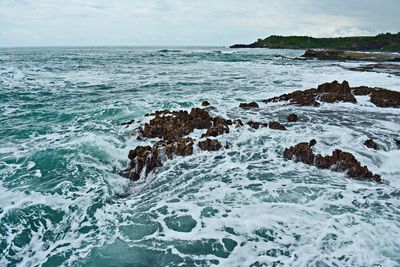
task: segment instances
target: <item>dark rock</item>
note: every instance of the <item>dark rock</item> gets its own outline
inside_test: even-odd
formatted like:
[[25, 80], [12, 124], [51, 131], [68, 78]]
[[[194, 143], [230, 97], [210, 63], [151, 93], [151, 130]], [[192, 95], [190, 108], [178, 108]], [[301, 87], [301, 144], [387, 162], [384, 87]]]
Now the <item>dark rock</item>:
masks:
[[202, 104], [202, 106], [208, 106], [211, 104], [207, 101], [203, 101]]
[[280, 122], [271, 121], [269, 124], [269, 128], [271, 129], [278, 130], [286, 130], [286, 127], [279, 123]]
[[385, 89], [380, 89], [382, 90], [374, 90], [371, 95], [370, 101], [379, 107], [386, 107], [399, 108], [400, 106], [400, 92], [393, 91]]
[[298, 116], [297, 115], [293, 113], [293, 114], [288, 115], [288, 116], [287, 118], [288, 122], [297, 122], [298, 120]]
[[289, 148], [286, 148], [284, 152], [284, 157], [287, 159], [293, 160], [296, 162], [302, 162], [309, 165], [313, 165], [314, 161], [314, 157], [315, 157], [313, 153], [312, 148], [316, 143], [314, 139], [309, 142], [310, 143], [303, 142]]
[[259, 129], [261, 125], [261, 124], [257, 122], [250, 121], [247, 123], [251, 128], [255, 129]]
[[325, 156], [319, 155], [314, 155], [312, 148], [316, 143], [316, 140], [312, 140], [308, 143], [300, 143], [296, 145], [286, 149], [285, 148], [284, 155], [285, 159], [293, 160], [297, 162], [302, 162], [309, 165], [313, 165], [321, 169], [328, 169], [337, 172], [344, 172], [350, 177], [356, 179], [368, 179], [373, 180], [377, 182], [381, 182], [381, 176], [371, 173], [366, 166], [361, 166], [360, 162], [350, 153], [337, 150], [333, 151], [332, 155]]
[[240, 103], [239, 107], [242, 108], [259, 108], [259, 105], [255, 102], [251, 102], [249, 103]]
[[365, 141], [364, 144], [366, 147], [371, 148], [375, 150], [378, 150], [378, 145], [371, 139], [369, 139]]
[[157, 167], [161, 166], [165, 160], [170, 159], [175, 155], [180, 156], [187, 156], [193, 154], [193, 139], [188, 137], [184, 138], [179, 137], [175, 141], [169, 140], [162, 140], [154, 144], [153, 147], [147, 146], [139, 146], [129, 152], [128, 158], [130, 159], [130, 166], [128, 174], [128, 178], [135, 180], [139, 180], [141, 176], [146, 176], [150, 172]]
[[310, 59], [308, 58], [323, 60], [333, 60], [344, 61], [348, 60], [361, 61], [374, 61], [379, 62], [396, 61], [400, 61], [400, 56], [396, 53], [373, 53], [354, 51], [348, 51], [332, 49], [308, 49], [303, 56], [305, 58]]
[[209, 128], [206, 133], [202, 135], [202, 139], [204, 137], [208, 137], [212, 136], [215, 137], [222, 134], [229, 133], [229, 126], [233, 124], [234, 123], [230, 120], [227, 120], [221, 117], [216, 117], [212, 119], [213, 123], [213, 127]]
[[211, 139], [207, 138], [206, 140], [202, 141], [199, 142], [199, 146], [201, 150], [212, 151], [217, 151], [221, 149], [222, 147], [222, 146], [218, 140]]
[[355, 95], [369, 95], [375, 90], [377, 89], [365, 86], [359, 86], [361, 87], [356, 87], [352, 88], [352, 93]]
[[143, 131], [143, 137], [150, 138], [161, 138], [165, 140], [174, 140], [179, 137], [187, 135], [195, 129], [206, 129], [210, 127], [212, 123], [211, 118], [207, 111], [197, 108], [193, 108], [190, 113], [190, 114], [186, 111], [173, 111], [175, 112], [168, 111], [156, 112], [155, 115], [156, 117], [149, 122], [145, 124]]
[[338, 102], [346, 102], [355, 103], [357, 102], [354, 96], [352, 95], [350, 87], [347, 81], [343, 81], [341, 84], [336, 81], [331, 82], [333, 83], [326, 83], [319, 85], [317, 89], [310, 89], [302, 91], [296, 91], [288, 94], [284, 94], [278, 97], [271, 98], [264, 101], [266, 103], [282, 101], [290, 101], [291, 104], [295, 104], [301, 106], [319, 106], [319, 104], [316, 100], [329, 103]]
[[398, 148], [400, 149], [400, 139], [396, 139], [394, 140]]
[[121, 126], [126, 126], [127, 127], [135, 122], [135, 120], [131, 120], [123, 123], [121, 123]]
[[233, 123], [236, 127], [240, 127], [244, 126], [244, 125], [241, 119], [237, 119], [233, 121]]

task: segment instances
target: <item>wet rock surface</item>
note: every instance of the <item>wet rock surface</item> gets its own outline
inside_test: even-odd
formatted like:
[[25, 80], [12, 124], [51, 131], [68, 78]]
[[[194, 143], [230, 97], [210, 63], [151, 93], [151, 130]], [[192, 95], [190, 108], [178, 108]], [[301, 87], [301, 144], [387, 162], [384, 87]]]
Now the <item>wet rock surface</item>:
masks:
[[378, 146], [374, 141], [373, 139], [369, 139], [365, 141], [364, 144], [366, 147], [376, 150], [378, 150]]
[[298, 120], [298, 116], [296, 114], [292, 113], [293, 114], [288, 115], [287, 119], [289, 123], [290, 122], [297, 122]]
[[387, 108], [385, 107], [399, 108], [400, 106], [400, 92], [399, 92], [383, 89], [379, 90], [376, 90], [372, 91], [371, 96], [371, 102], [375, 104], [377, 106]]
[[[243, 126], [243, 122], [239, 119], [233, 121], [220, 117], [211, 117], [207, 111], [199, 108], [193, 108], [190, 112], [181, 110], [177, 111], [162, 110], [151, 114], [146, 115], [155, 117], [145, 124], [142, 130], [139, 131], [140, 134], [139, 139], [148, 138], [155, 138], [162, 139], [157, 141], [151, 146], [139, 146], [129, 152], [130, 166], [126, 175], [133, 180], [137, 180], [148, 175], [153, 170], [157, 167], [162, 166], [165, 161], [175, 156], [188, 156], [193, 154], [193, 147], [195, 140], [189, 137], [184, 137], [191, 133], [196, 129], [208, 129], [201, 137], [214, 137], [224, 134], [229, 133], [229, 126]], [[216, 151], [223, 148], [219, 141], [207, 138], [207, 139], [198, 143], [199, 147], [203, 150], [212, 151]]]
[[251, 102], [249, 103], [240, 103], [239, 107], [242, 108], [246, 109], [251, 108], [259, 108], [259, 105], [255, 102]]
[[221, 149], [222, 147], [221, 143], [218, 140], [212, 139], [207, 138], [206, 140], [202, 141], [199, 142], [199, 146], [201, 150], [212, 151], [217, 151]]
[[300, 106], [319, 106], [321, 101], [322, 102], [330, 103], [339, 102], [358, 103], [354, 95], [370, 95], [370, 101], [378, 107], [385, 107], [400, 108], [400, 92], [379, 88], [372, 88], [364, 86], [351, 88], [346, 80], [341, 83], [334, 81], [332, 82], [319, 85], [317, 89], [311, 89], [300, 91], [296, 91], [288, 94], [284, 94], [280, 96], [271, 98], [264, 100], [265, 103], [269, 103], [283, 101], [289, 101], [290, 104], [294, 104]]
[[317, 142], [313, 139], [309, 143], [303, 142], [289, 148], [286, 148], [284, 152], [284, 158], [298, 162], [302, 162], [308, 165], [312, 165], [318, 168], [323, 169], [328, 169], [337, 172], [343, 172], [347, 174], [350, 178], [357, 179], [362, 179], [373, 180], [377, 182], [381, 182], [381, 176], [373, 173], [365, 166], [361, 166], [361, 163], [350, 153], [342, 151], [338, 149], [334, 150], [331, 155], [323, 156], [319, 154], [317, 155], [314, 154], [312, 148]]
[[270, 121], [268, 125], [270, 129], [279, 130], [286, 130], [286, 127], [281, 124], [280, 123], [275, 121]]

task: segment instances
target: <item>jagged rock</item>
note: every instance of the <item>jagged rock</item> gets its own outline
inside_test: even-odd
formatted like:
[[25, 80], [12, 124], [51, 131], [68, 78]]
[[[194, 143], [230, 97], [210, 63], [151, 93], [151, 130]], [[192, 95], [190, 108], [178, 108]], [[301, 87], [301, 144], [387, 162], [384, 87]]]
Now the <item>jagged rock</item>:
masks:
[[359, 86], [361, 87], [356, 87], [352, 88], [352, 93], [355, 95], [369, 95], [375, 90], [377, 89], [365, 86]]
[[375, 150], [378, 150], [378, 145], [371, 139], [369, 139], [365, 141], [364, 144], [366, 147], [371, 148]]
[[237, 119], [233, 121], [233, 123], [236, 127], [240, 127], [244, 126], [244, 125], [241, 119]]
[[316, 143], [316, 142], [313, 138], [309, 143], [305, 142], [303, 142], [289, 148], [286, 148], [284, 152], [284, 156], [286, 159], [290, 159], [295, 161], [296, 162], [302, 162], [309, 165], [313, 165], [315, 156], [314, 155], [312, 149], [312, 145], [313, 147]]
[[239, 107], [242, 108], [259, 108], [259, 106], [256, 102], [252, 102], [250, 103], [240, 103]]
[[202, 135], [202, 139], [204, 137], [211, 137], [209, 136], [215, 137], [222, 134], [229, 133], [229, 126], [233, 124], [234, 123], [230, 120], [227, 120], [221, 117], [216, 117], [212, 119], [213, 123], [213, 127], [209, 128], [206, 133]]
[[302, 162], [309, 165], [313, 165], [318, 168], [325, 169], [329, 169], [336, 172], [344, 172], [350, 177], [356, 179], [369, 179], [373, 180], [377, 182], [381, 182], [381, 176], [371, 173], [366, 166], [361, 166], [360, 162], [350, 153], [341, 151], [337, 149], [333, 151], [332, 155], [325, 156], [319, 155], [314, 155], [312, 148], [317, 142], [313, 139], [309, 143], [303, 142], [289, 148], [285, 149], [284, 156], [286, 159], [293, 160], [297, 162]]
[[202, 141], [199, 142], [199, 146], [201, 150], [212, 151], [217, 151], [222, 148], [222, 146], [218, 140], [212, 139], [207, 138], [206, 140]]
[[298, 118], [299, 117], [295, 114], [293, 113], [289, 115], [288, 116], [287, 118], [288, 122], [297, 122]]
[[319, 106], [319, 104], [316, 100], [329, 103], [338, 102], [346, 102], [355, 103], [357, 102], [354, 96], [352, 95], [350, 87], [347, 81], [343, 81], [341, 84], [336, 81], [331, 82], [333, 83], [326, 83], [319, 85], [317, 89], [310, 89], [302, 91], [297, 91], [287, 94], [265, 100], [266, 103], [282, 101], [290, 101], [291, 104], [295, 104], [301, 106]]
[[286, 127], [279, 123], [280, 122], [271, 121], [269, 124], [269, 128], [271, 129], [278, 130], [286, 130]]
[[195, 129], [206, 129], [211, 127], [211, 118], [208, 112], [202, 109], [198, 108], [193, 108], [189, 114], [187, 111], [166, 111], [156, 112], [155, 115], [156, 117], [149, 122], [145, 124], [143, 131], [143, 137], [150, 138], [161, 138], [165, 140], [174, 140], [179, 137], [187, 135]]
[[170, 159], [175, 155], [180, 156], [187, 156], [193, 154], [193, 139], [188, 137], [184, 138], [180, 137], [174, 141], [170, 140], [162, 140], [154, 144], [153, 147], [147, 146], [139, 146], [129, 152], [128, 158], [130, 159], [130, 166], [128, 174], [128, 178], [135, 180], [140, 179], [141, 175], [146, 176], [150, 172], [157, 167], [161, 166], [165, 160]]
[[373, 90], [371, 96], [370, 101], [379, 107], [386, 107], [399, 108], [400, 106], [400, 92], [393, 91], [385, 89], [380, 89], [382, 90]]
[[207, 101], [203, 101], [202, 104], [202, 106], [208, 106], [211, 104]]

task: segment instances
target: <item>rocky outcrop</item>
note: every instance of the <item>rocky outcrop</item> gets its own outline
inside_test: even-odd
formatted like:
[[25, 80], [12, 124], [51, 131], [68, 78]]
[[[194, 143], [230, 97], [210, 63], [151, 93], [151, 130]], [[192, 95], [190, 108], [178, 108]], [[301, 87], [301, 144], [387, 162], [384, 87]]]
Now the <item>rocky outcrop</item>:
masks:
[[364, 86], [351, 88], [346, 80], [341, 83], [334, 81], [332, 82], [319, 85], [317, 89], [311, 89], [300, 91], [296, 91], [288, 94], [284, 94], [280, 96], [271, 98], [263, 101], [267, 103], [283, 101], [288, 101], [292, 104], [303, 106], [318, 106], [320, 105], [319, 101], [328, 103], [341, 102], [358, 103], [354, 95], [370, 95], [370, 101], [378, 107], [385, 107], [400, 108], [400, 92], [379, 88], [372, 88]]
[[287, 119], [289, 123], [290, 122], [297, 122], [298, 120], [298, 116], [296, 114], [292, 113], [293, 114], [288, 115]]
[[186, 137], [187, 138], [178, 137], [174, 141], [168, 140], [162, 140], [154, 144], [152, 147], [148, 146], [139, 146], [129, 152], [128, 158], [130, 159], [130, 166], [128, 174], [128, 178], [134, 180], [138, 180], [142, 175], [145, 176], [157, 167], [161, 166], [165, 160], [170, 159], [175, 155], [180, 156], [187, 156], [193, 154], [193, 139]]
[[284, 157], [289, 160], [293, 160], [296, 162], [302, 162], [308, 165], [312, 165], [318, 168], [323, 169], [328, 169], [337, 172], [344, 172], [350, 177], [354, 179], [366, 179], [373, 180], [377, 182], [381, 182], [381, 178], [379, 175], [371, 173], [366, 166], [361, 166], [361, 163], [350, 153], [342, 151], [337, 149], [332, 152], [332, 155], [323, 156], [319, 154], [317, 155], [314, 154], [312, 148], [317, 142], [313, 139], [308, 143], [306, 142], [300, 143], [294, 146], [285, 149], [284, 153]]
[[259, 108], [259, 105], [255, 102], [251, 102], [249, 103], [240, 103], [239, 107], [242, 108], [246, 109], [253, 108]]
[[279, 130], [286, 130], [286, 127], [281, 124], [280, 123], [275, 121], [270, 121], [268, 125], [270, 129]]
[[378, 145], [372, 140], [374, 139], [369, 139], [365, 141], [364, 144], [366, 147], [371, 148], [375, 150], [378, 150]]
[[379, 90], [376, 90], [372, 91], [370, 100], [373, 103], [377, 106], [387, 108], [387, 107], [398, 108], [400, 107], [400, 92], [383, 89]]
[[304, 52], [303, 58], [312, 59], [327, 60], [344, 61], [348, 60], [357, 61], [372, 61], [379, 62], [396, 61], [400, 61], [400, 56], [396, 53], [373, 53], [352, 51], [348, 51], [332, 49], [309, 49]]
[[[206, 133], [201, 137], [219, 136], [218, 135], [229, 133], [229, 126], [235, 125], [237, 127], [243, 126], [243, 122], [240, 119], [232, 121], [221, 117], [211, 117], [207, 111], [199, 108], [193, 108], [190, 112], [184, 111], [174, 111], [164, 110], [149, 114], [155, 117], [145, 124], [143, 128], [136, 134], [140, 134], [139, 138], [155, 138], [162, 139], [157, 141], [151, 146], [139, 146], [129, 152], [130, 166], [126, 174], [131, 180], [136, 180], [146, 176], [157, 167], [162, 166], [163, 162], [175, 156], [187, 156], [193, 154], [193, 147], [195, 140], [189, 137], [185, 137], [196, 129], [207, 129]], [[212, 151], [220, 150], [222, 146], [219, 141], [207, 138], [207, 139], [198, 143], [199, 147], [203, 150]]]
[[206, 140], [198, 142], [200, 143], [198, 144], [201, 150], [212, 151], [217, 151], [221, 149], [222, 147], [222, 146], [218, 140], [212, 139], [207, 138]]
[[173, 140], [179, 137], [187, 135], [195, 129], [206, 129], [210, 127], [212, 123], [211, 118], [208, 112], [202, 109], [198, 108], [193, 108], [189, 114], [187, 111], [177, 111], [169, 112], [171, 111], [155, 112], [156, 117], [149, 122], [145, 124], [143, 131], [143, 137], [148, 138], [160, 138], [166, 140]]
[[354, 96], [352, 95], [350, 87], [347, 81], [340, 83], [336, 81], [331, 82], [333, 83], [326, 83], [319, 85], [317, 89], [310, 89], [302, 91], [296, 91], [292, 93], [282, 95], [278, 97], [271, 98], [264, 101], [266, 103], [282, 101], [288, 101], [292, 104], [295, 104], [301, 106], [319, 106], [318, 100], [322, 102], [332, 103], [335, 102], [348, 102], [355, 103], [357, 102]]

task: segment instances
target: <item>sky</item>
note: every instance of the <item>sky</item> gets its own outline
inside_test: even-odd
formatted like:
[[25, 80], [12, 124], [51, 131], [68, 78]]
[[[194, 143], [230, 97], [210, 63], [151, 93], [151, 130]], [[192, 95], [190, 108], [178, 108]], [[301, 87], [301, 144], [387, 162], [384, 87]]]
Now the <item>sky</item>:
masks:
[[400, 31], [400, 0], [195, 0], [79, 0], [0, 0], [0, 46], [101, 46], [105, 45], [154, 46], [185, 46], [190, 45], [213, 46], [225, 46], [237, 43], [250, 43], [259, 38], [264, 38], [270, 35], [303, 35], [319, 37], [366, 35], [373, 35], [383, 32], [391, 32], [395, 33]]

